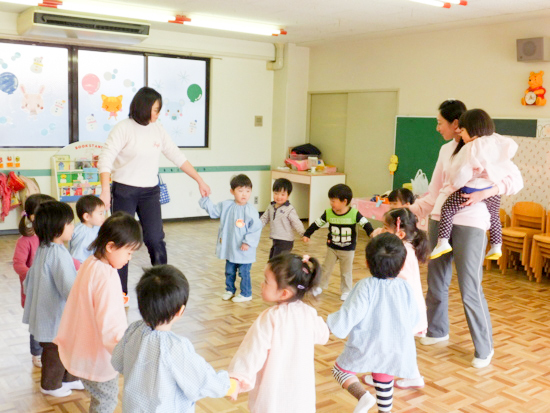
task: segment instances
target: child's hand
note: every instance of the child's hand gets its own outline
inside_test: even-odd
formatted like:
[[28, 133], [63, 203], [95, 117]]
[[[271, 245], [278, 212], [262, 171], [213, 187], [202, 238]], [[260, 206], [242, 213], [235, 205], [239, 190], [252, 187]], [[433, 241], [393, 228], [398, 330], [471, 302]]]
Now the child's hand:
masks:
[[382, 233], [383, 229], [384, 228], [379, 228], [375, 229], [371, 234], [370, 237], [372, 238]]
[[230, 398], [230, 400], [236, 401], [241, 388], [240, 383], [237, 379], [231, 378], [230, 379], [230, 387], [228, 391], [225, 396], [226, 397]]
[[241, 248], [239, 248], [243, 251], [248, 251], [249, 247], [249, 245], [245, 243], [242, 243]]
[[306, 243], [308, 243], [310, 240], [310, 238], [305, 236], [303, 238], [303, 242]]

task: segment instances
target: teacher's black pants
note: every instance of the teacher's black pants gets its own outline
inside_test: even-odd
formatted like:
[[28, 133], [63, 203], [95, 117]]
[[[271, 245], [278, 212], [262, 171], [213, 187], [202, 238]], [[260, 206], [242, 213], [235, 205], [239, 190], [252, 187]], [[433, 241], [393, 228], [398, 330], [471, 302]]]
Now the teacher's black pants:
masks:
[[[148, 250], [152, 265], [167, 264], [167, 255], [161, 214], [160, 195], [160, 190], [159, 186], [143, 188], [131, 186], [115, 182], [113, 182], [112, 189], [112, 212], [124, 211], [133, 216], [137, 213], [140, 222], [142, 227], [144, 242]], [[123, 291], [128, 294], [128, 264], [118, 270], [121, 281]]]

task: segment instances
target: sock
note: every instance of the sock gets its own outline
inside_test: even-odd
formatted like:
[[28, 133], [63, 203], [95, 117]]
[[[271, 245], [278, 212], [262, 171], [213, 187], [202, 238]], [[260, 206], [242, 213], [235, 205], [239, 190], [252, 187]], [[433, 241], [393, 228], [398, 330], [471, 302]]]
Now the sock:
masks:
[[339, 384], [343, 387], [343, 385], [349, 378], [356, 377], [356, 376], [347, 372], [342, 370], [335, 364], [333, 367], [332, 372], [334, 377]]
[[348, 386], [347, 391], [359, 401], [366, 392], [366, 390], [360, 382], [355, 382]]
[[391, 412], [392, 408], [393, 400], [393, 388], [394, 380], [387, 382], [380, 382], [373, 379], [376, 391], [376, 396], [378, 408], [380, 412]]

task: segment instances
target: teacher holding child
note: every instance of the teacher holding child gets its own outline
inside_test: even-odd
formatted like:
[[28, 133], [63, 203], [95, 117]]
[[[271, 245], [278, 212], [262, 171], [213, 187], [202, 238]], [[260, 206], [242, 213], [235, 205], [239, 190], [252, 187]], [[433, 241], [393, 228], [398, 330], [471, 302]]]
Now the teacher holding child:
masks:
[[[133, 216], [137, 212], [143, 231], [143, 237], [153, 265], [167, 264], [167, 255], [161, 213], [159, 177], [159, 159], [161, 153], [184, 172], [198, 183], [201, 197], [210, 195], [210, 189], [165, 130], [157, 120], [162, 106], [162, 97], [156, 90], [144, 86], [135, 95], [130, 105], [129, 118], [118, 123], [110, 133], [100, 155], [98, 165], [102, 190], [100, 197], [106, 208], [110, 208], [112, 196], [112, 212], [124, 211]], [[119, 271], [126, 304], [128, 300], [128, 265], [126, 265]], [[111, 191], [107, 190], [112, 179]]]
[[[486, 204], [482, 200], [498, 194], [513, 195], [522, 188], [523, 182], [519, 170], [513, 171], [499, 183], [487, 189], [462, 195], [464, 199], [463, 207], [453, 216], [451, 237], [452, 251], [429, 261], [428, 268], [428, 290], [426, 298], [428, 325], [427, 336], [419, 341], [424, 345], [430, 345], [449, 340], [448, 296], [452, 273], [452, 261], [455, 260], [458, 282], [466, 318], [475, 349], [475, 354], [471, 364], [475, 368], [482, 368], [489, 365], [494, 353], [491, 321], [488, 306], [482, 289], [483, 267], [487, 240], [486, 233], [490, 225], [490, 216]], [[419, 217], [425, 217], [430, 214], [428, 236], [431, 249], [437, 244], [442, 204], [454, 190], [450, 182], [450, 172], [454, 157], [465, 145], [460, 135], [459, 120], [467, 107], [459, 100], [447, 100], [440, 105], [437, 117], [437, 130], [447, 142], [441, 148], [429, 187], [429, 192], [409, 207], [412, 212]]]

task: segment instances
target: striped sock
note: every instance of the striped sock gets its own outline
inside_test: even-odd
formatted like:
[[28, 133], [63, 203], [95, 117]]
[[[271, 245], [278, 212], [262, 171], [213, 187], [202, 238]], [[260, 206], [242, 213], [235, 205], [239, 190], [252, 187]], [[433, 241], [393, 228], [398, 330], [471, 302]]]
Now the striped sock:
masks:
[[376, 396], [378, 408], [380, 412], [391, 412], [392, 408], [393, 400], [393, 391], [394, 379], [389, 382], [381, 382], [373, 379], [376, 391]]
[[332, 372], [334, 377], [339, 384], [343, 387], [343, 385], [348, 379], [352, 377], [356, 377], [356, 376], [347, 372], [342, 370], [335, 364], [333, 367]]

